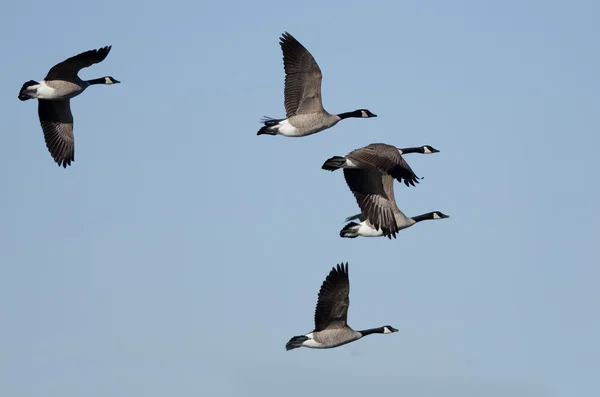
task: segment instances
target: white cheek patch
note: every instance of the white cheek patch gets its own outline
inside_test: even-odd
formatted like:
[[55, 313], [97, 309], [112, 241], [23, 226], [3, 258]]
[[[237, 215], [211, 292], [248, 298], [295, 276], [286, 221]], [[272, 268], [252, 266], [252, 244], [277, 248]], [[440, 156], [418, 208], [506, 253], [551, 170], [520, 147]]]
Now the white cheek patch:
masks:
[[430, 154], [432, 153], [429, 149], [428, 147], [424, 146], [424, 154]]
[[366, 112], [365, 111], [361, 111], [361, 115], [363, 118], [367, 118], [368, 116]]
[[437, 213], [433, 213], [433, 219], [441, 219], [441, 218]]
[[390, 331], [388, 327], [384, 327], [384, 331], [383, 333], [385, 334], [392, 333], [391, 329]]

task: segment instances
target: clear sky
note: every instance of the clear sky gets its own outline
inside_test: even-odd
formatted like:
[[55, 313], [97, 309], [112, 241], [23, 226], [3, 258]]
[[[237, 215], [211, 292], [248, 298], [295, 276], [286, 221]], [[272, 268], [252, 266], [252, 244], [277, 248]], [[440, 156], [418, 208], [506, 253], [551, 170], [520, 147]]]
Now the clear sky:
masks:
[[[8, 397], [254, 396], [359, 395], [470, 397], [599, 396], [600, 361], [600, 223], [598, 173], [600, 66], [599, 2], [591, 1], [450, 1], [156, 2], [102, 1], [97, 3], [8, 1], [1, 12], [2, 71], [0, 75], [3, 149], [0, 158], [0, 395]], [[359, 210], [340, 173], [320, 170], [324, 160], [376, 141], [403, 147], [430, 144], [441, 151], [435, 155], [406, 157], [422, 181], [417, 187], [395, 186], [399, 206], [409, 216], [440, 209], [452, 218], [421, 223], [400, 233], [397, 240], [338, 237], [344, 218]], [[75, 120], [76, 161], [66, 170], [56, 166], [45, 147], [35, 101], [21, 102], [16, 97], [24, 81], [43, 79], [50, 67], [74, 54], [112, 44], [107, 60], [79, 73], [86, 80], [111, 74], [121, 85], [92, 87], [72, 103]], [[262, 116], [283, 117], [283, 69], [278, 37], [287, 30], [313, 53], [323, 72], [323, 106], [333, 114], [365, 107], [380, 116], [374, 119], [349, 119], [321, 133], [301, 139], [256, 135]], [[351, 288], [349, 322], [356, 330], [392, 324], [399, 333], [373, 336], [333, 350], [283, 349], [290, 336], [311, 332], [318, 288], [331, 268], [341, 261], [349, 261]]]

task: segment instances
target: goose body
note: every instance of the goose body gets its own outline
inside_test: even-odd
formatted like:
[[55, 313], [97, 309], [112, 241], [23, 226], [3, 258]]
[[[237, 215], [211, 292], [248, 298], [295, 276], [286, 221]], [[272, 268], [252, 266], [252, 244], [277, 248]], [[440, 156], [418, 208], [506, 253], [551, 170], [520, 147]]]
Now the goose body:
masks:
[[[385, 235], [381, 228], [377, 228], [361, 213], [345, 219], [348, 221], [355, 219], [359, 219], [361, 223], [352, 222], [348, 223], [340, 232], [340, 237], [348, 238], [363, 237], [380, 237]], [[426, 220], [440, 219], [449, 218], [449, 216], [437, 211], [435, 211], [412, 217], [407, 217], [399, 209], [393, 213], [394, 215], [397, 227], [396, 232], [407, 228], [421, 221]], [[396, 238], [395, 232], [391, 235]]]
[[284, 101], [286, 110], [286, 118], [279, 119], [267, 118], [263, 120], [264, 126], [258, 131], [257, 135], [281, 135], [289, 137], [298, 137], [310, 135], [332, 127], [342, 120], [349, 117], [360, 118], [378, 117], [367, 109], [360, 109], [350, 112], [335, 114], [331, 114], [324, 110], [322, 103], [321, 90], [322, 73], [318, 65], [309, 51], [290, 34], [285, 32], [280, 39], [280, 44], [283, 54], [285, 77]]
[[319, 292], [317, 304], [314, 317], [315, 329], [308, 334], [292, 337], [286, 345], [286, 351], [301, 347], [320, 349], [333, 348], [358, 340], [365, 336], [376, 333], [385, 334], [399, 331], [390, 325], [359, 331], [353, 330], [347, 323], [347, 313], [349, 305], [349, 289], [348, 264], [341, 263], [332, 269], [323, 283]]
[[361, 210], [362, 223], [358, 224], [353, 223], [349, 229], [344, 228], [340, 234], [344, 237], [369, 236], [374, 237], [383, 235], [389, 238], [396, 237], [396, 232], [415, 223], [414, 219], [408, 218], [399, 210], [395, 202], [393, 185], [394, 179], [404, 183], [408, 186], [414, 186], [420, 180], [402, 156], [411, 153], [432, 154], [440, 151], [428, 145], [401, 149], [391, 145], [380, 143], [375, 143], [355, 150], [344, 156], [333, 156], [323, 164], [322, 169], [333, 171], [342, 168], [346, 182], [353, 194]]
[[55, 100], [64, 100], [73, 98], [82, 93], [90, 84], [86, 81], [76, 78], [78, 79], [52, 80], [43, 80], [38, 83], [29, 85], [25, 84], [22, 91], [20, 93], [19, 99], [24, 100], [32, 99]]
[[119, 81], [110, 76], [89, 80], [82, 80], [77, 73], [82, 69], [103, 61], [110, 51], [111, 46], [94, 50], [86, 51], [70, 58], [52, 67], [44, 79], [39, 82], [31, 80], [23, 84], [18, 96], [20, 100], [38, 99], [38, 115], [43, 132], [47, 148], [57, 164], [66, 168], [74, 159], [74, 149], [73, 118], [70, 106], [70, 100], [79, 95], [91, 85], [102, 84], [109, 85], [119, 83]]

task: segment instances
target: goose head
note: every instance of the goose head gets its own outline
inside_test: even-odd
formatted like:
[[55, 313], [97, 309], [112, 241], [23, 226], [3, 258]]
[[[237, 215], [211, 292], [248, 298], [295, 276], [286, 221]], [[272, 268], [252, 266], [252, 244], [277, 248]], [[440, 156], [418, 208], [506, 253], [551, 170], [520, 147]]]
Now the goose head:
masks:
[[104, 79], [104, 84], [108, 84], [107, 85], [120, 83], [121, 82], [115, 79], [111, 76], [105, 76]]
[[423, 146], [404, 148], [397, 148], [402, 156], [404, 154], [414, 153], [427, 154], [431, 154], [439, 152], [440, 151], [436, 149], [429, 145], [423, 145]]
[[367, 109], [359, 109], [354, 112], [360, 114], [360, 117], [365, 118], [377, 117], [378, 116]]
[[435, 211], [431, 213], [432, 215], [432, 219], [440, 219], [449, 218], [449, 216], [439, 211]]
[[395, 328], [389, 325], [387, 325], [382, 327], [383, 331], [384, 334], [398, 332], [398, 329]]
[[378, 116], [367, 109], [358, 109], [354, 111], [337, 114], [337, 116], [341, 118], [339, 119], [352, 118], [367, 118], [376, 117]]
[[422, 146], [423, 152], [423, 154], [431, 154], [439, 152], [440, 151], [436, 149], [429, 145], [424, 145]]

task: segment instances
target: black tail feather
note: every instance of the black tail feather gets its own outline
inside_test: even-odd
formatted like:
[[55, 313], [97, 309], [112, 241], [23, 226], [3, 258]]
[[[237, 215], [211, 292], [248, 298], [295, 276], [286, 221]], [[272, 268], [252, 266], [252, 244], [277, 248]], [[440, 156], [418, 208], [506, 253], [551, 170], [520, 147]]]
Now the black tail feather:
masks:
[[39, 83], [35, 81], [31, 80], [23, 84], [23, 85], [19, 93], [18, 97], [21, 101], [25, 101], [29, 99], [33, 99], [33, 98], [26, 94], [25, 91], [27, 88], [33, 85], [38, 85]]
[[349, 233], [353, 233], [354, 234], [354, 230], [351, 230], [354, 228], [358, 226], [359, 226], [359, 224], [355, 222], [351, 222], [344, 226], [344, 227], [340, 232], [340, 237], [347, 238], [356, 238], [357, 236], [358, 235], [349, 235]]
[[322, 165], [322, 169], [330, 171], [333, 171], [343, 167], [343, 166], [346, 162], [346, 158], [344, 157], [338, 156], [334, 156], [325, 161], [326, 162]]
[[291, 340], [287, 342], [286, 346], [286, 350], [291, 350], [297, 348], [302, 347], [302, 343], [309, 339], [307, 336], [303, 335], [299, 336], [295, 336], [290, 339]]
[[261, 120], [261, 122], [265, 125], [257, 131], [257, 135], [267, 134], [270, 135], [276, 135], [276, 132], [270, 130], [270, 128], [275, 126], [284, 119], [275, 119], [265, 116]]
[[257, 133], [257, 135], [261, 135], [265, 134], [272, 135], [276, 135], [275, 133], [269, 130], [270, 126], [263, 126], [262, 129], [261, 127]]

